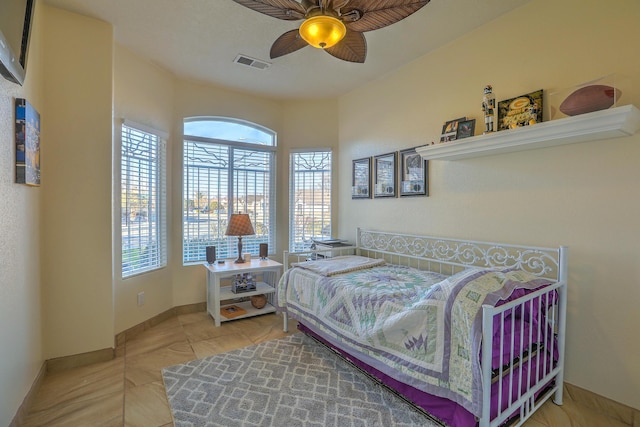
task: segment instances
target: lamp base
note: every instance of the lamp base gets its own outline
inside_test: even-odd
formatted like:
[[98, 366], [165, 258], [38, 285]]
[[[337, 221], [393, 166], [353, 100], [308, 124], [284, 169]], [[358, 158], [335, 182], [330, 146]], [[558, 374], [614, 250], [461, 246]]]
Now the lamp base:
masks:
[[245, 261], [242, 256], [242, 236], [238, 236], [238, 258], [233, 262], [236, 263], [245, 263]]

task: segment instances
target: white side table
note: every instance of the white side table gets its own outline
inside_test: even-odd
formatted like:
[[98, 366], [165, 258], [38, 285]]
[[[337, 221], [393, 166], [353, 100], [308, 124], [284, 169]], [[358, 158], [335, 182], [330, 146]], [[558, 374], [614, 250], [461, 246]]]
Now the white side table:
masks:
[[[275, 312], [276, 310], [273, 304], [273, 295], [276, 290], [276, 286], [282, 273], [282, 264], [272, 260], [253, 259], [248, 262], [235, 264], [233, 260], [225, 260], [225, 264], [212, 264], [204, 263], [207, 273], [207, 293], [206, 297], [208, 313], [214, 318], [215, 326], [219, 327], [221, 322], [249, 317], [257, 315]], [[263, 308], [257, 309], [249, 301], [232, 304], [242, 308], [246, 313], [229, 318], [224, 317], [221, 313], [221, 301], [247, 297], [261, 294], [266, 294], [268, 302]], [[252, 273], [257, 278], [255, 291], [237, 293], [231, 292], [231, 282], [236, 274]], [[229, 285], [221, 286], [224, 279], [229, 279]]]

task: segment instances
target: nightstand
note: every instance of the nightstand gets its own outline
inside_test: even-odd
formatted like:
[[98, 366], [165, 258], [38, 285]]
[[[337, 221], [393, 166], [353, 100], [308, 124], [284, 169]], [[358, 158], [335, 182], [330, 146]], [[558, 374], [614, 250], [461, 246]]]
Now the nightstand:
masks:
[[[276, 310], [273, 304], [273, 295], [276, 290], [276, 286], [282, 273], [282, 264], [272, 260], [253, 259], [244, 263], [236, 263], [232, 260], [226, 260], [224, 264], [215, 263], [211, 264], [205, 263], [204, 266], [207, 271], [207, 282], [206, 291], [207, 311], [214, 319], [216, 328], [220, 326], [221, 322], [249, 317], [257, 315], [275, 312]], [[232, 292], [232, 285], [235, 275], [251, 273], [255, 280], [256, 289], [252, 291], [237, 293]], [[250, 301], [228, 304], [221, 306], [221, 301], [237, 299], [262, 294], [267, 295], [267, 304], [260, 309], [253, 307]], [[231, 317], [226, 317], [221, 314], [221, 309], [232, 305], [241, 308], [241, 314], [235, 314]]]

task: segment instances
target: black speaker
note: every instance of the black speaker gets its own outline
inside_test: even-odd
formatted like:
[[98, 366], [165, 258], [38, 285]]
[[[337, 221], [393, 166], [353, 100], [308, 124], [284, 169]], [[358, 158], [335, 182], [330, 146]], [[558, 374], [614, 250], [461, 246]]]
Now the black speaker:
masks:
[[259, 248], [259, 255], [261, 259], [266, 259], [268, 255], [268, 244], [266, 243], [260, 243]]
[[207, 263], [212, 264], [216, 261], [216, 247], [214, 246], [207, 246], [206, 249], [206, 255]]

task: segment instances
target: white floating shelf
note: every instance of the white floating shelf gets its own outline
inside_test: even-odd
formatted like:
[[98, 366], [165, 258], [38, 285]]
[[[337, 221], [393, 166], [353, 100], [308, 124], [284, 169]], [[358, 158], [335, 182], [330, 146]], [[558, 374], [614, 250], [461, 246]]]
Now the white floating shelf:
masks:
[[618, 107], [541, 123], [534, 125], [477, 136], [440, 144], [420, 147], [415, 150], [426, 160], [455, 160], [541, 148], [588, 141], [601, 140], [633, 135], [640, 129], [640, 110], [632, 105]]

